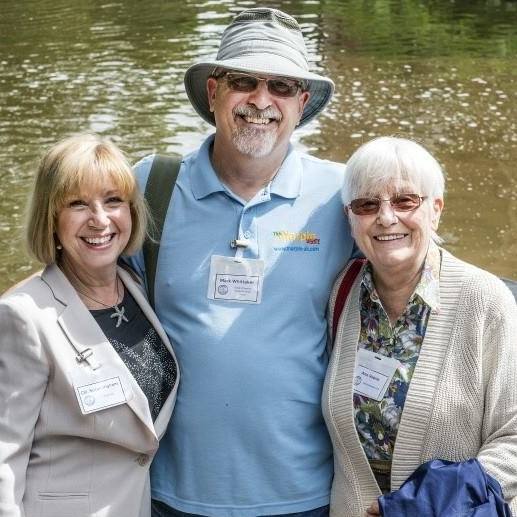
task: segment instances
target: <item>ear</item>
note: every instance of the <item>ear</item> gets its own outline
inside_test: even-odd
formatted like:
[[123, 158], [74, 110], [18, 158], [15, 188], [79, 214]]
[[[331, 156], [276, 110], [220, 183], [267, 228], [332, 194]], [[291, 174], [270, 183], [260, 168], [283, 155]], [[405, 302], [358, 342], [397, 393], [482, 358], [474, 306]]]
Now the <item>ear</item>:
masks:
[[440, 217], [444, 206], [444, 202], [442, 198], [434, 198], [432, 207], [433, 213], [431, 221], [433, 231], [437, 231], [439, 224]]
[[301, 118], [304, 109], [310, 97], [310, 92], [306, 91], [305, 91], [300, 94], [298, 98], [299, 108], [299, 117]]
[[355, 223], [353, 217], [353, 215], [350, 210], [348, 206], [344, 206], [344, 213], [348, 220], [351, 232], [352, 237], [355, 239]]
[[210, 112], [214, 112], [215, 99], [216, 99], [217, 84], [218, 84], [216, 79], [210, 76], [207, 80], [207, 86], [206, 84], [207, 90], [208, 100], [209, 104]]

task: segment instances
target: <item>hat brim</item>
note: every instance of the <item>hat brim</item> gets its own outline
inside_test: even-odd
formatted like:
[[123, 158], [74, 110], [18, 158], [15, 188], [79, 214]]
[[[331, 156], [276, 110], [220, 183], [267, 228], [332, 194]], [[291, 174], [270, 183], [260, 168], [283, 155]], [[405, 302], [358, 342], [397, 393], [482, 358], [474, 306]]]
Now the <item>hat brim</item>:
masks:
[[234, 59], [208, 61], [192, 65], [185, 73], [184, 82], [187, 95], [197, 113], [207, 122], [215, 126], [215, 120], [209, 106], [206, 86], [207, 80], [216, 68], [223, 68], [243, 72], [270, 75], [276, 75], [304, 80], [308, 82], [309, 99], [305, 107], [298, 127], [307, 124], [323, 110], [330, 100], [334, 91], [334, 83], [329, 79], [314, 73], [304, 70], [292, 62], [277, 55], [273, 56], [260, 56], [256, 55], [249, 55], [249, 60], [244, 56]]

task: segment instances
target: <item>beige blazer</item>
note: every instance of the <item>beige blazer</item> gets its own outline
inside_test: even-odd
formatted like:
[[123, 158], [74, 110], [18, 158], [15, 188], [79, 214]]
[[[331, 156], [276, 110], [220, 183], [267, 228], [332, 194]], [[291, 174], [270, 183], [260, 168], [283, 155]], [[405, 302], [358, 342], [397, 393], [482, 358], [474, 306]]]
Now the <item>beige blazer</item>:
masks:
[[[0, 517], [148, 517], [150, 513], [149, 467], [173, 410], [179, 378], [153, 425], [147, 399], [131, 374], [69, 282], [57, 266], [53, 265], [22, 283], [0, 300]], [[100, 370], [116, 372], [132, 394], [127, 403], [85, 415], [81, 413], [71, 379], [75, 372], [91, 368], [85, 361], [77, 362], [78, 355], [88, 347], [94, 352], [89, 360], [100, 364]], [[170, 342], [141, 290], [126, 271], [119, 268], [120, 277], [175, 359]]]

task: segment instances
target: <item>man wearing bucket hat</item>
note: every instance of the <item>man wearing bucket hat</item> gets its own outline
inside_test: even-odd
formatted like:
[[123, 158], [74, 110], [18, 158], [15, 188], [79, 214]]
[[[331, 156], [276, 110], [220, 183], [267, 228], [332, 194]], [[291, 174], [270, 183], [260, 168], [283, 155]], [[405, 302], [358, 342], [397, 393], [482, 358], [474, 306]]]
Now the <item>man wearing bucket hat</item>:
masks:
[[[331, 284], [352, 253], [353, 243], [343, 215], [339, 192], [343, 177], [343, 167], [297, 152], [289, 142], [293, 131], [318, 115], [330, 100], [334, 86], [331, 80], [309, 71], [303, 36], [295, 19], [278, 10], [257, 7], [240, 13], [225, 30], [216, 59], [192, 65], [184, 75], [187, 94], [198, 115], [217, 129], [198, 150], [183, 159], [163, 228], [154, 288], [157, 313], [175, 346], [183, 374], [174, 415], [152, 467], [153, 517], [196, 515], [223, 517], [291, 516], [318, 517], [328, 515], [329, 492], [333, 473], [331, 446], [321, 414], [320, 397], [327, 363], [325, 313]], [[154, 157], [144, 158], [135, 168], [144, 188]], [[132, 263], [144, 274], [145, 267], [141, 256]]]

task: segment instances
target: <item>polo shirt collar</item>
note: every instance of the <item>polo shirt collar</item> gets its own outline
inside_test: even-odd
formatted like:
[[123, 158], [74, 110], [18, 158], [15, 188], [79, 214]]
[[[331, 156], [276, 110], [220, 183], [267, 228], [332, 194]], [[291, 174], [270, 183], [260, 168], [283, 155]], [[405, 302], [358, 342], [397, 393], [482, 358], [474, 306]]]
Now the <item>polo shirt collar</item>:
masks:
[[190, 175], [191, 186], [194, 197], [198, 200], [216, 192], [225, 192], [224, 186], [219, 179], [211, 163], [210, 156], [210, 150], [216, 134], [212, 134], [205, 140], [199, 149], [196, 156], [193, 157], [192, 172]]
[[298, 197], [301, 193], [302, 187], [302, 161], [300, 155], [291, 144], [289, 144], [286, 156], [281, 166], [272, 182], [270, 184], [270, 192], [281, 197], [293, 199]]
[[[201, 199], [210, 195], [216, 192], [225, 192], [226, 190], [224, 186], [218, 177], [212, 165], [210, 158], [210, 150], [215, 138], [215, 134], [211, 134], [203, 143], [195, 156], [190, 177], [192, 191], [195, 199]], [[300, 195], [302, 187], [302, 163], [300, 155], [290, 143], [287, 154], [281, 166], [273, 180], [269, 185], [270, 193], [276, 195], [286, 198], [295, 198]]]

